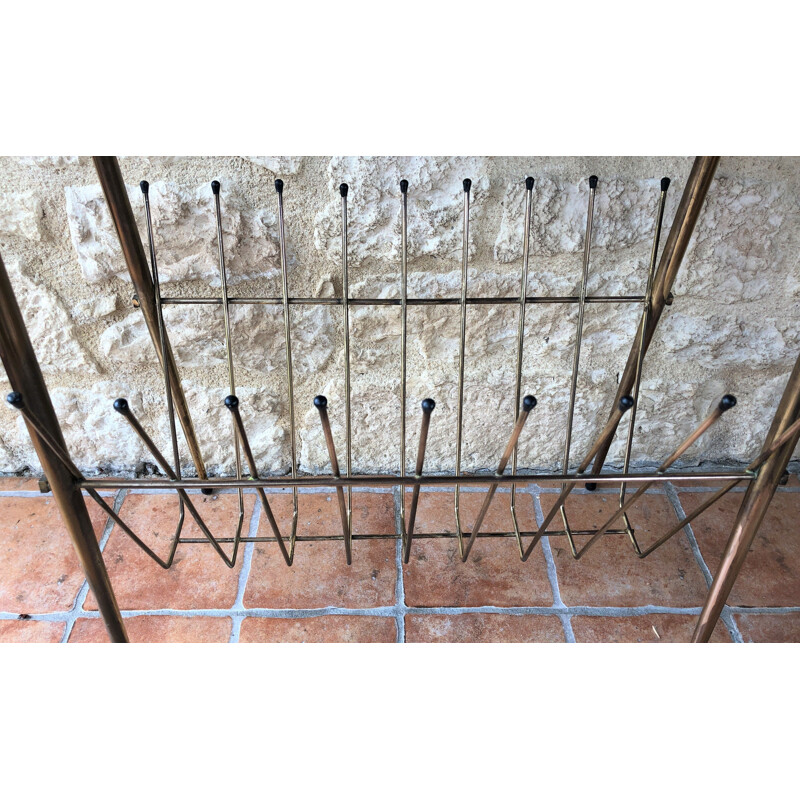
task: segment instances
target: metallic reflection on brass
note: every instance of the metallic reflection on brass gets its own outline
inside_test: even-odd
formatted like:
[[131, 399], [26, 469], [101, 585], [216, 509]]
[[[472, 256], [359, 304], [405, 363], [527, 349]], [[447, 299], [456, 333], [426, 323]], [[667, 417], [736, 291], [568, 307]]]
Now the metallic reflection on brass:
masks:
[[[588, 287], [597, 180], [590, 178], [583, 256], [575, 293], [559, 296], [527, 294], [531, 265], [534, 179], [525, 179], [519, 295], [515, 297], [469, 297], [471, 180], [463, 181], [460, 296], [456, 298], [409, 298], [408, 182], [401, 181], [398, 197], [400, 286], [397, 295], [350, 298], [348, 251], [348, 186], [340, 186], [342, 290], [340, 297], [294, 297], [290, 295], [282, 181], [276, 180], [281, 296], [230, 296], [225, 262], [220, 185], [213, 183], [220, 289], [219, 296], [162, 297], [146, 181], [142, 184], [150, 259], [149, 270], [116, 159], [97, 157], [96, 165], [162, 372], [173, 464], [166, 460], [123, 399], [114, 404], [150, 451], [166, 478], [87, 479], [74, 464], [38, 393], [48, 400], [43, 383], [23, 380], [26, 369], [38, 369], [31, 351], [16, 346], [24, 326], [3, 323], [3, 359], [15, 390], [8, 399], [23, 415], [43, 464], [46, 460], [50, 485], [60, 493], [62, 514], [81, 514], [69, 497], [70, 486], [83, 489], [138, 546], [165, 569], [173, 563], [177, 544], [209, 543], [229, 567], [235, 565], [243, 517], [243, 491], [256, 491], [272, 532], [248, 541], [277, 542], [287, 565], [292, 565], [297, 540], [342, 540], [347, 564], [352, 562], [352, 541], [382, 538], [400, 540], [403, 560], [408, 562], [414, 539], [455, 538], [461, 558], [467, 560], [477, 539], [514, 539], [521, 558], [526, 561], [541, 536], [565, 536], [576, 559], [606, 535], [628, 535], [639, 558], [646, 557], [740, 483], [748, 485], [734, 531], [695, 633], [695, 640], [707, 640], [800, 433], [800, 358], [789, 381], [761, 454], [744, 470], [668, 474], [668, 470], [692, 442], [720, 418], [718, 408], [653, 472], [629, 472], [645, 355], [659, 321], [673, 301], [672, 288], [716, 169], [718, 157], [696, 158], [659, 260], [668, 179], [662, 179], [643, 295], [590, 295]], [[401, 317], [399, 379], [400, 413], [399, 475], [353, 474], [351, 383], [350, 307], [397, 306]], [[514, 426], [495, 474], [462, 472], [462, 456], [468, 307], [473, 306], [517, 306], [516, 366], [513, 392]], [[288, 434], [291, 463], [287, 475], [260, 475], [240, 416], [236, 392], [231, 305], [282, 306], [286, 362]], [[164, 305], [222, 305], [229, 394], [226, 403], [233, 416], [234, 477], [207, 477], [167, 336]], [[522, 399], [526, 317], [529, 306], [577, 305], [577, 319], [564, 430], [563, 468], [559, 474], [534, 473], [518, 463], [518, 443], [529, 409]], [[415, 474], [406, 474], [408, 355], [413, 338], [408, 329], [408, 307], [457, 306], [460, 318], [454, 470], [444, 475], [422, 474], [434, 401], [424, 400]], [[343, 333], [345, 466], [340, 470], [324, 397], [316, 399], [333, 475], [299, 474], [292, 345], [292, 306], [342, 306]], [[569, 470], [586, 306], [629, 303], [642, 306], [640, 322], [609, 418], [578, 468]], [[721, 488], [647, 548], [640, 548], [626, 513], [651, 485], [676, 479], [692, 483], [721, 482]], [[101, 488], [175, 490], [179, 503], [178, 523], [166, 559], [154, 553], [99, 494]], [[352, 533], [352, 488], [401, 486], [400, 532], [391, 534]], [[596, 485], [621, 482], [618, 508], [599, 531], [576, 531], [570, 527], [564, 504], [571, 491], [586, 479], [589, 466]], [[298, 536], [298, 491], [321, 487], [337, 492], [342, 534]], [[197, 490], [237, 491], [240, 524], [233, 536], [213, 537], [187, 492]], [[455, 532], [415, 533], [420, 489], [454, 485]], [[554, 507], [536, 530], [522, 531], [516, 514], [516, 495], [532, 482], [562, 486]], [[115, 639], [125, 639], [104, 572], [93, 564], [97, 556], [86, 549], [85, 569], [105, 596], [102, 612]], [[461, 524], [459, 502], [461, 488], [490, 485], [468, 540]], [[481, 528], [497, 488], [509, 494], [512, 531], [484, 532]], [[267, 491], [292, 490], [293, 510], [290, 537], [283, 537], [268, 501]], [[601, 469], [623, 415], [631, 410], [620, 474]], [[180, 422], [199, 478], [182, 476], [176, 423]], [[202, 537], [181, 537], [185, 507], [201, 529]], [[582, 551], [575, 550], [574, 536], [593, 535]], [[13, 317], [11, 285], [0, 302]], [[559, 511], [564, 523], [562, 530], [547, 529]], [[25, 399], [14, 383], [28, 387], [37, 397]], [[76, 543], [84, 521], [70, 520]], [[405, 487], [411, 487], [411, 505], [406, 520]], [[226, 555], [220, 544], [234, 544], [232, 556]], [[242, 475], [242, 454], [247, 462], [249, 477]], [[629, 498], [626, 483], [638, 488]]]

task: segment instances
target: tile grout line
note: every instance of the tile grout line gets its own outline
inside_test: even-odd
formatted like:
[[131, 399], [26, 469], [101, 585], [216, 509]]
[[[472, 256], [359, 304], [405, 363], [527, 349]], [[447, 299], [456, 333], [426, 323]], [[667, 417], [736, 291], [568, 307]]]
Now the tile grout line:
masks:
[[[561, 597], [557, 573], [557, 569], [548, 537], [543, 536], [539, 543], [545, 560], [547, 573], [553, 595], [553, 607], [563, 611], [566, 607]], [[526, 490], [532, 497], [534, 512], [537, 528], [543, 524], [544, 516], [541, 504], [538, 485], [532, 484]], [[571, 624], [571, 615], [562, 612], [559, 616], [562, 626], [566, 643], [575, 643], [576, 639]]]
[[[401, 611], [414, 615], [448, 615], [453, 616], [472, 613], [484, 613], [514, 616], [555, 616], [572, 615], [621, 618], [661, 614], [676, 616], [698, 616], [702, 606], [677, 607], [652, 605], [636, 606], [566, 606], [562, 608], [551, 606], [453, 606], [407, 607], [401, 610], [397, 605], [356, 608], [331, 606], [315, 608], [247, 608], [243, 610], [223, 609], [173, 609], [169, 608], [149, 609], [134, 609], [121, 611], [123, 618], [143, 616], [209, 617], [224, 618], [236, 615], [242, 618], [310, 618], [331, 615], [393, 617]], [[800, 606], [784, 607], [761, 607], [731, 606], [731, 613], [765, 616], [782, 616], [800, 613]], [[28, 621], [53, 622], [65, 622], [73, 611], [30, 614]], [[80, 610], [75, 619], [99, 619], [101, 614], [97, 611]], [[19, 621], [19, 614], [15, 612], [0, 612], [0, 620]]]
[[[230, 612], [242, 612], [231, 614], [232, 626], [229, 643], [239, 643], [241, 626], [245, 613], [244, 596], [250, 573], [255, 543], [251, 541], [246, 542], [242, 559], [242, 564], [238, 578], [237, 593]], [[261, 517], [261, 502], [255, 502], [251, 516], [246, 539], [256, 537]]]
[[[403, 564], [403, 547], [402, 538], [397, 538], [395, 542], [396, 581], [395, 588], [395, 605], [397, 612], [395, 617], [397, 632], [396, 642], [404, 644], [406, 639], [405, 628], [405, 615], [406, 611], [404, 585]], [[395, 527], [399, 537], [403, 532], [402, 519], [400, 511], [401, 505], [405, 500], [403, 487], [394, 487], [393, 493], [394, 497]]]
[[[72, 609], [68, 613], [64, 633], [60, 643], [67, 643], [76, 621], [81, 616], [82, 606], [85, 601], [89, 591], [88, 581], [84, 578], [83, 582], [74, 601]], [[107, 515], [107, 517], [99, 544], [99, 548], [102, 553], [115, 525], [114, 519]], [[122, 505], [127, 494], [127, 490], [122, 489], [116, 492], [112, 506], [115, 513], [119, 515]]]
[[[705, 561], [690, 522], [686, 523], [682, 529], [704, 578], [708, 589], [714, 579]], [[743, 638], [727, 604], [723, 609], [720, 617], [734, 643], [743, 643]], [[673, 509], [680, 519], [685, 519], [687, 515], [681, 504], [677, 491], [672, 482], [665, 483], [666, 495]]]
[[[541, 541], [554, 600], [553, 607], [522, 606], [510, 607], [485, 606], [474, 607], [408, 608], [405, 604], [402, 562], [402, 541], [396, 538], [396, 598], [393, 606], [360, 609], [329, 607], [314, 609], [244, 609], [243, 598], [252, 560], [255, 543], [247, 541], [234, 604], [230, 609], [123, 611], [123, 617], [154, 615], [228, 617], [232, 619], [231, 641], [237, 641], [242, 620], [251, 616], [289, 618], [331, 615], [395, 616], [398, 632], [398, 641], [404, 641], [405, 613], [458, 615], [477, 612], [518, 615], [553, 615], [561, 619], [567, 641], [575, 641], [569, 620], [574, 613], [596, 616], [638, 616], [653, 612], [680, 615], [696, 614], [700, 609], [652, 606], [628, 607], [598, 606], [566, 606], [561, 598], [555, 562], [549, 541], [546, 537]], [[70, 611], [47, 614], [29, 615], [32, 620], [66, 622], [62, 643], [67, 641], [77, 618], [99, 618], [99, 613], [81, 609], [89, 591], [85, 579]], [[779, 615], [800, 612], [800, 607], [725, 607], [723, 619], [734, 641], [743, 641], [732, 613]], [[708, 585], [711, 576], [691, 527], [687, 525], [684, 530], [699, 566]], [[530, 484], [527, 493], [532, 494], [538, 525], [544, 520], [539, 493], [556, 493], [551, 490], [542, 490], [537, 484]], [[666, 494], [676, 513], [686, 517], [675, 488], [670, 481], [664, 484], [666, 490], [652, 493]], [[114, 526], [113, 520], [108, 518], [100, 542], [101, 552], [106, 545]], [[396, 532], [400, 533], [398, 503], [401, 497], [401, 487], [394, 488]], [[114, 510], [118, 512], [129, 489], [120, 489], [114, 495]], [[27, 492], [0, 492], [0, 496], [43, 496], [39, 491]], [[247, 538], [251, 538], [258, 527], [251, 516]], [[386, 494], [386, 490], [379, 487], [360, 487], [355, 491], [375, 491]], [[18, 619], [19, 615], [0, 612], [0, 619]], [[799, 492], [797, 487], [780, 487], [783, 492]], [[703, 491], [700, 487], [682, 487], [681, 491]], [[169, 491], [146, 490], [148, 493], [172, 495]], [[444, 488], [426, 487], [427, 491], [445, 492]], [[260, 518], [260, 506], [252, 515]]]

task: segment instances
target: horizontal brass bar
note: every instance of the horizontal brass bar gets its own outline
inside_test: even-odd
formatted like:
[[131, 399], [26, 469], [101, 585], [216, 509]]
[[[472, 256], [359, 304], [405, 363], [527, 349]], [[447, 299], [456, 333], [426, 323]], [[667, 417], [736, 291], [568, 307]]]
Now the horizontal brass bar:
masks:
[[[218, 297], [162, 297], [161, 301], [162, 305], [222, 305], [222, 299]], [[229, 297], [228, 302], [232, 305], [283, 305], [283, 299], [279, 297]], [[402, 298], [350, 298], [349, 306], [402, 306]], [[594, 296], [585, 298], [585, 303], [642, 303], [645, 298], [641, 295], [628, 295], [626, 296]], [[556, 297], [532, 296], [525, 299], [526, 304], [576, 304], [580, 302], [580, 296], [562, 296]], [[412, 306], [460, 305], [460, 298], [407, 298], [407, 305]], [[466, 299], [466, 304], [479, 305], [518, 305], [520, 301], [518, 297], [500, 297], [496, 298], [475, 297]], [[289, 298], [287, 303], [295, 305], [343, 305], [343, 298]]]
[[[162, 490], [211, 488], [228, 489], [268, 487], [281, 488], [297, 486], [328, 487], [332, 489], [347, 486], [381, 487], [386, 486], [450, 486], [457, 485], [552, 483], [557, 482], [578, 483], [586, 480], [586, 475], [548, 473], [523, 475], [485, 475], [463, 474], [457, 478], [451, 475], [398, 476], [394, 475], [355, 475], [336, 478], [330, 475], [314, 475], [293, 477], [279, 476], [258, 479], [210, 478], [205, 480], [185, 479], [176, 481], [163, 479], [89, 479], [79, 482], [81, 488], [98, 490], [109, 489], [153, 489]], [[755, 475], [745, 472], [711, 472], [688, 474], [610, 474], [593, 476], [593, 480], [599, 484], [620, 482], [639, 483], [651, 481], [655, 483], [677, 480], [697, 483], [735, 480], [752, 481]]]
[[[350, 539], [357, 540], [392, 540], [403, 539], [399, 534], [353, 534]], [[297, 542], [310, 541], [343, 541], [343, 535], [300, 536], [295, 537]], [[456, 532], [442, 532], [438, 533], [415, 534], [415, 539], [432, 539], [451, 538], [456, 539], [458, 535]], [[516, 532], [479, 532], [477, 538], [516, 538]], [[255, 537], [242, 538], [241, 542], [268, 543], [278, 542], [275, 536]], [[181, 538], [178, 544], [201, 544], [208, 543], [208, 539], [200, 538]], [[566, 531], [562, 530], [546, 531], [545, 536], [566, 536]], [[592, 530], [572, 531], [572, 536], [591, 535], [596, 532]], [[614, 534], [628, 534], [625, 529], [607, 531], [605, 535]], [[234, 542], [232, 538], [218, 538], [217, 542], [228, 543]], [[536, 531], [520, 531], [521, 536], [533, 536]]]

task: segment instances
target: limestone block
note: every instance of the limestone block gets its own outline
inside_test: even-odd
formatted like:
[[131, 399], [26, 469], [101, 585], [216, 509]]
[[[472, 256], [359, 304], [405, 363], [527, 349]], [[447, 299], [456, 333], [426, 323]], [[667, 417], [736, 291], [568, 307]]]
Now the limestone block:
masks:
[[28, 192], [0, 193], [0, 234], [4, 236], [17, 236], [32, 241], [37, 242], [42, 239], [43, 229], [43, 214], [41, 202], [38, 197]]
[[[341, 200], [338, 188], [343, 181], [349, 184], [348, 209], [348, 257], [354, 261], [397, 261], [400, 256], [400, 179], [409, 180], [408, 255], [411, 260], [424, 256], [443, 258], [460, 254], [462, 245], [463, 179], [470, 178], [473, 182], [473, 193], [485, 192], [489, 185], [483, 158], [460, 159], [421, 157], [399, 158], [337, 158], [331, 159], [328, 168], [330, 197], [315, 218], [314, 245], [332, 261], [341, 260]], [[475, 202], [471, 210], [471, 220], [477, 223], [486, 211], [486, 205]], [[471, 236], [471, 252], [475, 251], [478, 242]]]
[[271, 172], [277, 177], [297, 174], [300, 170], [304, 160], [302, 157], [255, 156], [245, 156], [246, 160]]
[[[259, 472], [281, 474], [290, 471], [289, 445], [289, 430], [282, 423], [281, 416], [285, 409], [284, 403], [257, 387], [243, 386], [237, 388], [237, 396], [240, 401], [240, 413]], [[231, 412], [224, 406], [224, 399], [228, 393], [223, 387], [211, 388], [190, 383], [185, 388], [188, 406], [193, 417], [201, 451], [211, 474], [235, 475], [235, 454], [233, 440], [233, 420]], [[162, 412], [158, 417], [158, 428], [163, 441], [170, 441], [167, 414]], [[184, 463], [187, 474], [196, 474], [187, 454]], [[249, 471], [242, 453], [242, 473], [248, 475]], [[182, 436], [178, 425], [178, 435], [182, 442]]]
[[54, 405], [70, 455], [78, 467], [88, 474], [94, 471], [131, 474], [142, 462], [154, 462], [152, 458], [124, 418], [113, 409], [113, 401], [118, 397], [125, 397], [138, 417], [142, 412], [144, 393], [120, 381], [101, 381], [93, 383], [89, 389], [59, 388], [51, 392]]
[[27, 330], [43, 372], [59, 374], [72, 370], [87, 374], [95, 374], [98, 370], [92, 357], [80, 343], [69, 315], [59, 297], [51, 290], [27, 277], [20, 269], [20, 262], [15, 259], [6, 263], [11, 281], [26, 324]]
[[[165, 326], [179, 367], [209, 368], [226, 365], [224, 316], [221, 307], [208, 305], [198, 306], [179, 305], [164, 307]], [[282, 307], [273, 305], [235, 305], [230, 307], [230, 319], [234, 365], [264, 372], [285, 368], [285, 334]], [[296, 307], [290, 307], [293, 364], [298, 371], [310, 373], [324, 367], [331, 358], [334, 348], [328, 327], [329, 310], [322, 306]], [[141, 312], [135, 309], [105, 330], [98, 339], [103, 355], [121, 364], [155, 364], [156, 354]]]
[[26, 166], [34, 166], [49, 170], [60, 170], [75, 166], [79, 166], [91, 163], [91, 158], [83, 156], [30, 156], [26, 157], [20, 157], [19, 161]]
[[[218, 248], [213, 195], [209, 184], [191, 188], [161, 181], [150, 184], [150, 200], [160, 281], [164, 283], [200, 279], [214, 286], [220, 286]], [[222, 225], [228, 283], [234, 285], [245, 280], [276, 275], [280, 264], [275, 212], [248, 208], [232, 188], [223, 187], [221, 195]], [[96, 283], [117, 276], [127, 280], [127, 272], [116, 232], [99, 185], [65, 187], [67, 216], [73, 245], [86, 281]], [[146, 243], [146, 227], [143, 197], [138, 187], [127, 186], [128, 193], [141, 235]]]

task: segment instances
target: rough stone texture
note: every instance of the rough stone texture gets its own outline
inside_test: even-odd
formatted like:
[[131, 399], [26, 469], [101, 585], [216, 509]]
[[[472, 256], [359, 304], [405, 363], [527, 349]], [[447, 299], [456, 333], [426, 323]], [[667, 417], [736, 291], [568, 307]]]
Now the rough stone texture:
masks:
[[[213, 286], [220, 286], [214, 202], [210, 184], [189, 188], [159, 181], [150, 184], [150, 197], [154, 237], [159, 267], [159, 276], [162, 283], [201, 279]], [[85, 186], [69, 186], [65, 188], [67, 214], [73, 246], [85, 278], [90, 283], [100, 283], [114, 276], [128, 279], [120, 245], [99, 184]], [[242, 214], [234, 187], [225, 197], [222, 220], [226, 265], [229, 269], [229, 283], [233, 285], [249, 278], [274, 274], [279, 265], [275, 214], [254, 210]], [[128, 193], [141, 231], [146, 232], [144, 201], [139, 187], [128, 186]]]
[[[644, 291], [661, 176], [671, 176], [662, 247], [691, 166], [691, 158], [283, 157], [214, 158], [132, 157], [120, 161], [140, 230], [145, 235], [140, 179], [149, 179], [156, 246], [165, 296], [220, 296], [219, 267], [211, 179], [221, 180], [224, 243], [231, 295], [280, 297], [281, 287], [274, 178], [284, 179], [289, 290], [294, 297], [341, 295], [341, 181], [348, 184], [350, 297], [400, 297], [400, 178], [409, 180], [409, 297], [460, 296], [463, 178], [471, 177], [469, 296], [519, 296], [525, 175], [535, 176], [528, 294], [570, 295], [579, 290], [590, 173], [598, 177], [588, 294], [632, 294]], [[676, 284], [674, 305], [665, 313], [645, 364], [633, 452], [634, 463], [657, 463], [691, 430], [725, 391], [736, 393], [740, 405], [684, 457], [683, 464], [747, 462], [758, 451], [800, 345], [800, 246], [800, 159], [723, 158]], [[3, 158], [4, 193], [0, 198], [0, 251], [8, 267], [74, 457], [82, 469], [129, 474], [148, 469], [150, 458], [110, 405], [115, 396], [126, 396], [164, 453], [170, 453], [162, 377], [140, 312], [131, 307], [131, 285], [90, 158], [58, 157]], [[352, 307], [350, 332], [354, 470], [397, 470], [399, 463], [400, 310], [395, 307]], [[283, 474], [291, 465], [283, 313], [281, 305], [231, 306], [234, 366], [243, 415], [260, 468]], [[495, 469], [513, 420], [518, 307], [468, 307], [462, 467]], [[290, 307], [299, 467], [312, 472], [331, 468], [312, 398], [326, 393], [341, 463], [345, 458], [343, 323], [341, 306]], [[407, 467], [414, 467], [422, 398], [436, 399], [425, 468], [452, 471], [455, 456], [459, 307], [409, 307]], [[527, 306], [522, 391], [535, 393], [540, 401], [520, 442], [520, 466], [558, 470], [562, 458], [577, 309], [573, 306]], [[233, 471], [231, 421], [221, 402], [229, 392], [222, 307], [170, 305], [164, 314], [210, 473]], [[642, 310], [633, 304], [587, 305], [572, 443], [574, 466], [605, 419]], [[38, 470], [38, 463], [16, 412], [4, 407], [0, 411], [0, 471]], [[610, 452], [619, 463], [626, 426]], [[183, 465], [193, 472], [180, 434]]]
[[42, 237], [42, 206], [38, 198], [31, 193], [2, 193], [0, 197], [0, 234], [4, 236], [13, 236], [38, 242]]
[[96, 374], [97, 370], [93, 359], [80, 342], [66, 309], [57, 294], [23, 274], [18, 260], [9, 260], [6, 265], [13, 282], [31, 340], [44, 373], [60, 373], [72, 371]]

